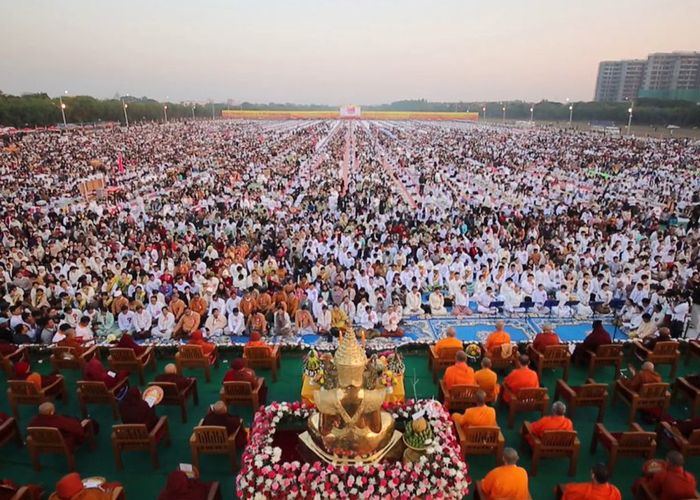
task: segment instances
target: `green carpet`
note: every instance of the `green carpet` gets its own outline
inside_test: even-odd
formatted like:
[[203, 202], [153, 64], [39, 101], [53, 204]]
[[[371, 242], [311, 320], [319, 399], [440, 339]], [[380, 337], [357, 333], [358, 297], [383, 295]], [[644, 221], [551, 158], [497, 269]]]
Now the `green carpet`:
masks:
[[[181, 463], [191, 463], [188, 441], [192, 428], [205, 413], [208, 405], [217, 399], [220, 382], [233, 354], [214, 371], [211, 383], [204, 383], [203, 375], [199, 380], [200, 404], [197, 408], [190, 403], [188, 410], [188, 422], [183, 424], [177, 407], [158, 408], [158, 414], [168, 416], [173, 442], [171, 449], [160, 448], [160, 470], [153, 470], [147, 453], [133, 452], [124, 454], [125, 470], [116, 472], [110, 440], [110, 429], [113, 422], [110, 409], [103, 406], [91, 406], [90, 413], [101, 425], [96, 452], [81, 448], [77, 454], [78, 471], [84, 476], [99, 475], [123, 483], [128, 499], [154, 499], [165, 483], [167, 475]], [[534, 499], [554, 498], [552, 492], [557, 483], [589, 480], [591, 465], [606, 458], [601, 446], [594, 456], [588, 452], [597, 409], [583, 408], [577, 411], [574, 421], [581, 443], [581, 451], [577, 473], [574, 478], [567, 477], [568, 461], [551, 459], [541, 461], [539, 474], [530, 480], [530, 490]], [[38, 474], [32, 469], [26, 448], [19, 449], [11, 443], [3, 447], [0, 459], [0, 476], [21, 483], [40, 483], [51, 492], [56, 482], [68, 470], [63, 456], [42, 456], [43, 470]], [[260, 371], [268, 380], [270, 401], [298, 401], [301, 387], [301, 354], [285, 353], [277, 382], [272, 384], [267, 371]], [[429, 398], [437, 395], [437, 386], [433, 383], [428, 369], [425, 351], [407, 352], [405, 383], [407, 397]], [[202, 461], [202, 479], [221, 481], [223, 498], [235, 498], [235, 475], [230, 471], [228, 460], [222, 456], [203, 456]], [[620, 488], [624, 498], [631, 498], [630, 486], [638, 476], [643, 459], [625, 458], [618, 462], [612, 482]], [[519, 415], [513, 430], [507, 429], [506, 412], [500, 409], [498, 420], [506, 439], [506, 445], [520, 449], [519, 427], [524, 419], [535, 420], [539, 415]], [[625, 431], [628, 409], [621, 402], [606, 409], [605, 426], [612, 431]], [[76, 372], [64, 372], [69, 388], [70, 398], [68, 402], [58, 403], [58, 411], [63, 414], [78, 416], [79, 412], [75, 390]], [[481, 478], [496, 464], [492, 456], [476, 456], [467, 459], [473, 481]], [[27, 406], [20, 406], [20, 426], [23, 430], [37, 409]], [[555, 382], [561, 371], [545, 372], [544, 383], [553, 398]], [[671, 411], [677, 417], [690, 415], [686, 402], [674, 401]], [[582, 383], [586, 377], [584, 370], [573, 367], [568, 382], [573, 385]], [[33, 368], [43, 373], [51, 371], [46, 358], [32, 359]], [[613, 368], [601, 368], [596, 374], [596, 380], [610, 382], [613, 378]], [[700, 470], [700, 457], [695, 457], [688, 461], [687, 469], [696, 473]], [[249, 426], [253, 415], [250, 409], [239, 408], [238, 413]], [[690, 368], [694, 373], [699, 370], [696, 359], [688, 368], [681, 362], [678, 375], [683, 375]], [[521, 451], [521, 465], [527, 468], [530, 462], [529, 453]], [[6, 398], [1, 398], [0, 411], [10, 413]], [[158, 359], [158, 371], [170, 359]], [[664, 365], [659, 371], [667, 377], [670, 369]], [[147, 372], [146, 379], [151, 380], [156, 372]], [[658, 449], [657, 456], [662, 457], [666, 450]], [[650, 431], [654, 426], [643, 425]], [[137, 383], [136, 377], [132, 376], [132, 383]], [[3, 393], [7, 385], [2, 382]]]

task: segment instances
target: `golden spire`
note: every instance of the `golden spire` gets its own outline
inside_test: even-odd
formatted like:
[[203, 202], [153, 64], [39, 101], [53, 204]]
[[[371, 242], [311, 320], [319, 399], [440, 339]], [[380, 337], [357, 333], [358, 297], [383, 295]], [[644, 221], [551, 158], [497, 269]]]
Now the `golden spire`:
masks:
[[340, 338], [339, 346], [335, 353], [334, 360], [338, 373], [339, 382], [341, 387], [352, 385], [358, 387], [362, 385], [363, 374], [367, 359], [365, 351], [357, 341], [354, 331], [351, 330]]

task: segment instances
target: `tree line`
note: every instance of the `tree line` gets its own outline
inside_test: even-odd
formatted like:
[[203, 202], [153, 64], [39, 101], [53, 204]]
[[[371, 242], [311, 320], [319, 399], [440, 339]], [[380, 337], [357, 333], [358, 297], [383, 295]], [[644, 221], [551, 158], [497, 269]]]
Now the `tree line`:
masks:
[[[83, 124], [102, 122], [125, 122], [123, 103], [127, 103], [129, 122], [164, 120], [164, 105], [169, 119], [211, 118], [213, 110], [216, 117], [224, 109], [299, 111], [306, 110], [336, 110], [337, 106], [307, 104], [277, 103], [258, 104], [246, 102], [233, 106], [223, 103], [200, 104], [160, 102], [147, 98], [128, 97], [108, 99], [98, 99], [88, 96], [67, 96], [62, 98], [68, 123]], [[502, 119], [504, 106], [507, 120], [529, 120], [532, 112], [534, 119], [540, 121], [569, 121], [570, 104], [547, 101], [532, 103], [520, 101], [496, 102], [434, 102], [423, 99], [395, 101], [389, 104], [364, 106], [364, 110], [381, 111], [410, 111], [414, 112], [465, 111], [479, 112], [481, 118]], [[46, 94], [8, 95], [0, 92], [0, 126], [27, 127], [58, 125], [62, 123], [61, 99], [50, 97]], [[651, 99], [637, 99], [633, 105], [633, 124], [662, 126], [673, 125], [688, 127], [700, 127], [700, 103]], [[573, 102], [573, 120], [580, 122], [612, 122], [620, 126], [627, 124], [630, 102]]]

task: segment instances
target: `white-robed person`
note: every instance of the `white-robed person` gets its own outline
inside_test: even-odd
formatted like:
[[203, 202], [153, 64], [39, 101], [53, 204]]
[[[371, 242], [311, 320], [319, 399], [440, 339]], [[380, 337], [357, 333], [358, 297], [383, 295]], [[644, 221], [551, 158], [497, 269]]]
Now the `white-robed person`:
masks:
[[317, 318], [316, 325], [317, 323], [317, 331], [319, 335], [329, 335], [332, 323], [332, 314], [327, 305], [323, 304], [321, 307], [321, 311]]
[[417, 286], [413, 286], [411, 291], [406, 295], [406, 305], [404, 309], [404, 316], [423, 315], [423, 310], [421, 307], [421, 301], [422, 303], [421, 295], [419, 291]]
[[566, 305], [570, 300], [571, 298], [566, 285], [561, 285], [560, 289], [556, 293], [557, 306], [553, 307], [553, 312], [560, 317], [570, 317], [574, 315], [574, 311], [571, 307]]
[[448, 314], [447, 310], [444, 304], [445, 302], [444, 297], [439, 289], [436, 289], [430, 294], [429, 299], [429, 303], [432, 316], [444, 316]]
[[356, 315], [357, 308], [348, 295], [346, 295], [343, 299], [342, 303], [340, 304], [340, 308], [346, 315], [349, 321], [352, 323]]
[[152, 336], [156, 338], [166, 340], [171, 338], [176, 322], [175, 315], [170, 311], [169, 307], [165, 306], [161, 308], [161, 313], [156, 323], [156, 325], [151, 331]]
[[138, 302], [134, 312], [133, 327], [134, 331], [133, 333], [135, 338], [138, 339], [149, 337], [153, 322], [151, 314]]
[[395, 335], [400, 332], [399, 325], [401, 319], [401, 315], [394, 306], [389, 306], [386, 311], [382, 318], [382, 324], [386, 333], [390, 335]]
[[543, 283], [540, 283], [536, 289], [533, 293], [531, 298], [535, 305], [535, 310], [538, 312], [542, 312], [546, 309], [544, 305], [548, 299], [547, 292]]
[[462, 286], [455, 292], [453, 313], [457, 316], [467, 316], [473, 313], [469, 307], [469, 296], [466, 284]]
[[576, 297], [579, 302], [578, 306], [576, 308], [576, 313], [578, 316], [589, 317], [593, 315], [593, 311], [589, 304], [590, 303], [591, 291], [588, 283], [584, 281], [581, 286], [577, 292]]
[[497, 301], [492, 288], [489, 286], [477, 297], [477, 311], [480, 313], [489, 313], [494, 314], [497, 312], [497, 308], [489, 306], [491, 303]]
[[228, 324], [229, 334], [239, 336], [244, 334], [246, 328], [245, 321], [245, 317], [243, 313], [237, 308], [239, 307], [234, 307], [231, 311], [228, 316]]
[[159, 294], [153, 294], [150, 298], [148, 303], [146, 309], [151, 316], [153, 321], [156, 322], [161, 317], [163, 307], [165, 307], [165, 303], [160, 300]]
[[277, 309], [274, 314], [273, 325], [273, 334], [281, 336], [291, 336], [294, 334], [294, 330], [291, 319], [284, 306], [281, 304], [277, 306]]
[[204, 326], [209, 336], [214, 335], [223, 335], [228, 334], [228, 322], [225, 316], [221, 312], [218, 308], [214, 308], [211, 315], [207, 317], [207, 319]]

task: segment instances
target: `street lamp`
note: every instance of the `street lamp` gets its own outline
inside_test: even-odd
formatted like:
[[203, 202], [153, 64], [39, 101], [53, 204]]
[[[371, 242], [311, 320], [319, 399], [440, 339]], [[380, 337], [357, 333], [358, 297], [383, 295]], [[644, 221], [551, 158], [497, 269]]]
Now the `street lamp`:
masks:
[[569, 107], [570, 115], [569, 120], [569, 124], [571, 127], [572, 123], [573, 107], [573, 104], [572, 103]]
[[164, 120], [166, 124], [168, 121], [167, 112], [168, 106], [166, 105], [163, 106], [164, 112]]
[[483, 112], [483, 117], [485, 121], [486, 119], [486, 110], [487, 110], [486, 106], [483, 106], [482, 110]]
[[530, 122], [533, 122], [534, 118], [534, 105], [530, 107]]
[[192, 106], [192, 118], [194, 121], [195, 117], [195, 111], [196, 103], [193, 103]]
[[628, 110], [629, 115], [628, 120], [627, 131], [627, 135], [630, 135], [631, 124], [632, 120], [633, 112], [633, 103]]
[[123, 101], [123, 98], [122, 100], [123, 110], [125, 119], [125, 123], [127, 128], [129, 127], [129, 121], [127, 112], [128, 104]]
[[[66, 106], [63, 102], [62, 99], [63, 96], [59, 96], [60, 105], [62, 116], [64, 128], [66, 128], [67, 124], [65, 112]], [[68, 91], [66, 91], [68, 90], [64, 91], [64, 94], [67, 95]]]
[[502, 110], [503, 112], [503, 121], [505, 124], [506, 116], [506, 106], [503, 106]]

